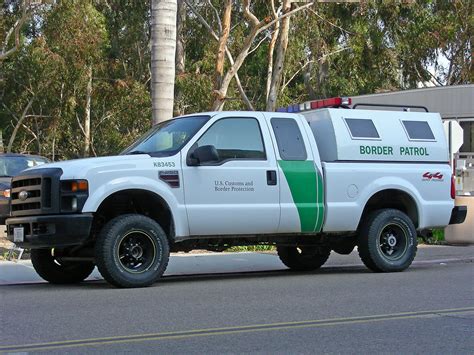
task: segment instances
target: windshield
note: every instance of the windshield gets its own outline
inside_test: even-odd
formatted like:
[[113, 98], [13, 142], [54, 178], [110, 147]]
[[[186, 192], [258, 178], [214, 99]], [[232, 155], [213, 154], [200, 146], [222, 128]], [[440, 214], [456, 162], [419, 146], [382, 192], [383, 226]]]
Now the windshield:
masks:
[[129, 147], [120, 154], [148, 154], [157, 157], [171, 156], [177, 153], [196, 133], [209, 119], [209, 116], [191, 116], [171, 120], [160, 123], [155, 126]]
[[44, 164], [50, 162], [45, 158], [36, 157], [20, 156], [2, 156], [0, 159], [0, 176], [9, 177], [15, 176], [25, 169], [38, 165]]

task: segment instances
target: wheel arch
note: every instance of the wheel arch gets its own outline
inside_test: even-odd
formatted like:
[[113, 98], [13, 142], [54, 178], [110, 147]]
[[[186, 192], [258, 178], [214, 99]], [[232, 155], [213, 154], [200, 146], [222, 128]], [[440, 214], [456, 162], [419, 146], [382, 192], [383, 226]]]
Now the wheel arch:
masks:
[[147, 216], [158, 222], [165, 232], [171, 244], [175, 238], [175, 223], [171, 207], [167, 201], [161, 195], [149, 190], [137, 188], [130, 188], [116, 191], [105, 197], [98, 206], [94, 214], [93, 231], [99, 231], [103, 225], [112, 219], [123, 214], [135, 213]]
[[372, 195], [367, 201], [364, 207], [359, 224], [359, 228], [365, 217], [375, 210], [389, 208], [396, 209], [406, 213], [417, 229], [420, 224], [420, 219], [421, 219], [419, 207], [416, 198], [406, 191], [396, 188], [390, 188], [388, 189], [380, 190]]

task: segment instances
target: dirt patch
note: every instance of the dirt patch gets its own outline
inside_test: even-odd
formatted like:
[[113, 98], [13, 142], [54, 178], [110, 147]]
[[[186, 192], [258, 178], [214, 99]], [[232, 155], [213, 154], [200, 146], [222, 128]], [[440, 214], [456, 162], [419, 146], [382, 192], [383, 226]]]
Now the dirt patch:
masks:
[[[19, 250], [17, 249], [12, 250], [14, 246], [15, 245], [6, 238], [5, 227], [4, 225], [0, 225], [0, 261], [5, 260], [9, 260], [13, 259], [15, 260], [17, 259], [19, 254]], [[28, 251], [24, 251], [22, 255], [22, 260], [31, 258]], [[14, 254], [11, 254], [11, 250], [13, 253]], [[11, 255], [12, 257], [11, 259], [10, 259]]]
[[0, 239], [0, 260], [6, 260], [8, 254], [13, 245], [13, 243], [12, 243], [6, 239], [6, 237], [1, 236]]

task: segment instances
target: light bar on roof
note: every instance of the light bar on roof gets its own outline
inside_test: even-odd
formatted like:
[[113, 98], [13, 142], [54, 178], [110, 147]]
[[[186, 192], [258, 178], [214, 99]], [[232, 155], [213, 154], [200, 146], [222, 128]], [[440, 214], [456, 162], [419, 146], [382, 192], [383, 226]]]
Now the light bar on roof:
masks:
[[341, 106], [346, 106], [351, 105], [352, 101], [351, 98], [345, 97], [334, 97], [336, 98], [331, 98], [319, 100], [310, 101], [299, 104], [291, 105], [287, 107], [278, 108], [276, 112], [286, 112], [293, 113], [315, 109], [325, 108], [332, 107], [337, 108]]

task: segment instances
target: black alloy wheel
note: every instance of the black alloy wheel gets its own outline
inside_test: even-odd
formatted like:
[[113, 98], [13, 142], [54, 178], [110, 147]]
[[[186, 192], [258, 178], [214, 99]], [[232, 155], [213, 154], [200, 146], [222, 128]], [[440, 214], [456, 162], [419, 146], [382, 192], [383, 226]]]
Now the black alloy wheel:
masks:
[[139, 230], [135, 230], [128, 233], [119, 241], [118, 252], [119, 260], [124, 269], [132, 273], [140, 273], [147, 270], [153, 263], [156, 256], [155, 252], [156, 248], [154, 240], [145, 231]]

